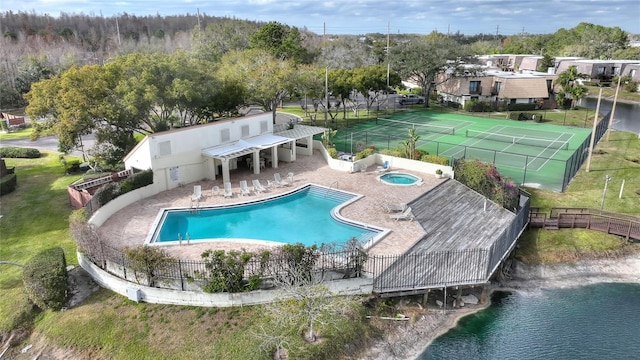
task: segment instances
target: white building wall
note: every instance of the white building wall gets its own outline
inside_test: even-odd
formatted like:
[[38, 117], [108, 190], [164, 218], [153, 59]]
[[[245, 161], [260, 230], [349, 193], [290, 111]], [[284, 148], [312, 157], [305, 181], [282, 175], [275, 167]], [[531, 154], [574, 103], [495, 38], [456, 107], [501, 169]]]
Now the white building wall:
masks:
[[142, 170], [146, 170], [151, 168], [151, 157], [149, 141], [149, 137], [145, 137], [125, 158], [125, 168], [127, 169], [136, 168]]
[[[183, 184], [204, 179], [214, 179], [216, 164], [211, 159], [201, 156], [202, 149], [234, 142], [242, 138], [251, 137], [273, 132], [272, 113], [261, 113], [256, 115], [220, 121], [208, 124], [173, 130], [149, 135], [125, 158], [125, 168], [135, 167], [141, 169], [154, 168], [154, 179], [165, 190], [173, 189]], [[249, 126], [249, 134], [244, 136], [242, 132], [243, 126]], [[227, 131], [228, 138], [223, 138], [222, 134]]]

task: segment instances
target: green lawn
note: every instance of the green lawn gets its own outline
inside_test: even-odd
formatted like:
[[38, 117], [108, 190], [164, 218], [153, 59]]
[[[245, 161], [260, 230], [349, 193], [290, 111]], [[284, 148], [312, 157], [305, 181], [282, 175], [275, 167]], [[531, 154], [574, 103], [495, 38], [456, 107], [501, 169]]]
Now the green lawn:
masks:
[[[608, 142], [604, 136], [593, 155], [589, 173], [586, 169], [586, 162], [563, 194], [536, 189], [526, 189], [532, 193], [532, 206], [540, 207], [542, 211], [548, 212], [551, 207], [587, 207], [601, 209], [606, 174], [611, 177], [604, 200], [604, 210], [632, 214], [640, 216], [640, 143], [637, 134], [613, 131]], [[633, 245], [620, 237], [583, 229], [544, 230], [530, 229], [525, 232], [519, 242], [516, 257], [528, 263], [549, 263], [570, 262], [587, 257], [591, 258], [615, 256], [640, 250], [637, 245]], [[622, 180], [625, 180], [625, 185], [621, 194]]]
[[[7, 167], [15, 167], [18, 183], [15, 191], [0, 198], [0, 213], [4, 216], [0, 221], [0, 260], [12, 261], [23, 264], [36, 253], [49, 247], [60, 246], [64, 249], [68, 263], [76, 263], [75, 246], [69, 235], [68, 216], [71, 212], [66, 187], [80, 176], [65, 176], [64, 171], [58, 160], [57, 153], [44, 152], [40, 159], [5, 159]], [[28, 307], [22, 290], [21, 267], [1, 265], [3, 269], [0, 273], [0, 288], [3, 293], [3, 300], [0, 304], [0, 331], [10, 329], [16, 320], [22, 315], [19, 310]]]
[[29, 127], [29, 128], [22, 129], [14, 131], [7, 133], [0, 133], [0, 141], [14, 140], [19, 139], [25, 139], [30, 138], [31, 135], [33, 131], [33, 128]]

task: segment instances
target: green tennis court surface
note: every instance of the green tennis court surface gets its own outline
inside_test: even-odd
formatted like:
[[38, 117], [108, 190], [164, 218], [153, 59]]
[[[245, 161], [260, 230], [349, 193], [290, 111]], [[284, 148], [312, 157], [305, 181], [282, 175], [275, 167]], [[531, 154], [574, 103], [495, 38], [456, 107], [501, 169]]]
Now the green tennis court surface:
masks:
[[[416, 143], [416, 148], [451, 159], [476, 159], [495, 164], [503, 175], [507, 176], [517, 183], [532, 187], [542, 188], [561, 192], [578, 170], [587, 153], [591, 133], [590, 129], [568, 127], [550, 124], [482, 118], [465, 115], [424, 111], [422, 112], [398, 113], [366, 122], [338, 132], [334, 141], [337, 150], [354, 153], [373, 145], [377, 150], [403, 148], [402, 143], [408, 141], [410, 129], [415, 129], [415, 133], [420, 137]], [[598, 127], [598, 140], [606, 128], [603, 120]]]

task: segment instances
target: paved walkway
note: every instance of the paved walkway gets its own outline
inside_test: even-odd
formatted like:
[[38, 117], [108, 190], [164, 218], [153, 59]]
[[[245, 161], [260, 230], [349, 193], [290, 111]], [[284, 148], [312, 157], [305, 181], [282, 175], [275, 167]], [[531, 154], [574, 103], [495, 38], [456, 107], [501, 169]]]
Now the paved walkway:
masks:
[[[193, 185], [201, 184], [204, 195], [201, 206], [244, 202], [245, 198], [239, 196], [239, 180], [247, 180], [250, 185], [252, 179], [258, 178], [264, 186], [277, 171], [284, 177], [290, 172], [294, 173], [294, 186], [272, 189], [266, 193], [250, 195], [246, 200], [253, 200], [289, 191], [297, 187], [310, 183], [336, 187], [340, 189], [364, 195], [364, 197], [342, 209], [341, 214], [347, 218], [393, 230], [369, 250], [371, 255], [399, 254], [405, 251], [425, 234], [418, 222], [410, 221], [392, 221], [381, 205], [385, 203], [407, 203], [428, 191], [443, 180], [437, 179], [432, 175], [406, 171], [422, 178], [424, 182], [421, 186], [394, 186], [379, 182], [375, 166], [370, 167], [367, 171], [350, 174], [330, 169], [320, 154], [316, 151], [313, 156], [299, 156], [297, 161], [292, 163], [281, 162], [278, 169], [268, 168], [262, 170], [261, 174], [255, 175], [247, 169], [232, 170], [231, 175], [233, 190], [236, 195], [232, 199], [212, 194], [211, 187], [216, 186], [222, 189], [221, 179], [214, 181], [200, 181], [170, 190], [142, 200], [123, 209], [106, 221], [97, 231], [102, 240], [118, 248], [137, 246], [142, 245], [147, 237], [160, 210], [169, 207], [190, 207]], [[214, 241], [179, 245], [166, 246], [166, 251], [173, 256], [185, 259], [200, 259], [200, 254], [207, 249], [258, 249], [266, 246], [251, 243]]]

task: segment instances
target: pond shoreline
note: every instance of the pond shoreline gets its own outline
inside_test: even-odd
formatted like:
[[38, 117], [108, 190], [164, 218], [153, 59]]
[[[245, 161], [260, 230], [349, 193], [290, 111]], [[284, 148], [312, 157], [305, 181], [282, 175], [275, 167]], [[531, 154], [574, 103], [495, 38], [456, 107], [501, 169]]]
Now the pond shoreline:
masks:
[[390, 359], [416, 359], [432, 341], [454, 328], [460, 319], [466, 316], [482, 310], [490, 306], [491, 293], [498, 291], [507, 291], [532, 290], [544, 288], [566, 288], [577, 287], [599, 283], [640, 283], [640, 253], [615, 259], [587, 260], [569, 264], [538, 265], [532, 266], [518, 262], [514, 262], [514, 269], [511, 279], [506, 280], [499, 284], [493, 284], [489, 286], [486, 304], [473, 305], [451, 310], [444, 311], [436, 308], [431, 308], [414, 322], [409, 324], [399, 324], [382, 339], [373, 346], [361, 360], [370, 360], [383, 358]]

